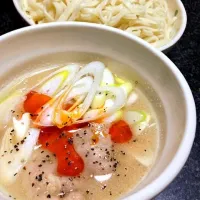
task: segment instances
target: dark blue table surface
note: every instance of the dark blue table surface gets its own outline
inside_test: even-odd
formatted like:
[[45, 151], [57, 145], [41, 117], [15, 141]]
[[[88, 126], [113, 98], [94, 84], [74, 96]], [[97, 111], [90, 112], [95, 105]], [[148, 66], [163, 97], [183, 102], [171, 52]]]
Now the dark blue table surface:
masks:
[[[178, 176], [160, 195], [155, 198], [155, 200], [200, 200], [200, 125], [200, 70], [200, 0], [182, 0], [186, 8], [188, 16], [188, 22], [186, 30], [183, 36], [176, 46], [173, 48], [167, 56], [174, 62], [183, 74], [187, 80], [190, 86], [194, 96], [196, 104], [197, 112], [197, 129], [195, 141], [193, 146], [192, 151], [187, 162], [181, 172]], [[6, 0], [1, 2], [0, 9], [0, 35], [4, 34], [13, 30], [23, 27], [27, 25], [21, 18], [16, 11], [13, 4], [12, 5], [12, 0]]]

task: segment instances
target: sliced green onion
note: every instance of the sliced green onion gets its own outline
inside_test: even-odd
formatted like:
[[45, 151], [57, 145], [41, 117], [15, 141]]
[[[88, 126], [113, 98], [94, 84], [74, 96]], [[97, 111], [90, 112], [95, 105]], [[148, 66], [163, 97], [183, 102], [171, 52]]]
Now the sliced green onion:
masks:
[[104, 93], [97, 93], [94, 98], [92, 103], [91, 106], [92, 109], [98, 109], [103, 107], [105, 103], [106, 99], [106, 94]]
[[6, 98], [3, 99], [0, 104], [0, 124], [5, 125], [7, 125], [9, 121], [10, 120], [11, 120], [12, 113], [11, 111], [15, 110], [16, 107], [23, 101], [24, 97], [22, 96], [22, 92], [19, 90], [16, 91]]
[[15, 138], [16, 142], [20, 142], [25, 136], [28, 131], [29, 127], [30, 129], [31, 118], [30, 120], [30, 115], [29, 113], [25, 113], [21, 116], [23, 117], [19, 120], [17, 120], [14, 116], [13, 120], [13, 124], [15, 132]]
[[128, 107], [130, 107], [137, 101], [138, 97], [137, 93], [135, 92], [131, 92], [130, 95], [129, 95], [125, 106]]
[[138, 135], [142, 133], [144, 129], [145, 129], [149, 126], [150, 116], [150, 115], [143, 111], [126, 111], [124, 114], [124, 120], [131, 126], [132, 126], [136, 133]]
[[80, 68], [80, 66], [76, 64], [70, 64], [66, 66], [58, 69], [58, 70], [52, 73], [48, 76], [46, 77], [35, 86], [31, 89], [47, 95], [49, 96], [53, 96], [55, 95], [62, 89], [72, 82], [73, 79], [79, 70]]
[[[50, 126], [55, 125], [61, 128], [67, 125], [70, 125], [74, 123], [84, 115], [90, 107], [94, 97], [101, 82], [103, 76], [103, 72], [105, 68], [104, 64], [100, 62], [96, 61], [97, 62], [92, 62], [88, 64], [84, 67], [80, 69], [80, 70], [75, 76], [73, 80], [61, 93], [56, 95], [49, 103], [45, 105], [43, 109], [39, 114], [35, 122], [36, 125], [41, 125]], [[66, 102], [66, 100], [69, 96], [75, 85], [79, 80], [86, 78], [92, 78], [92, 84], [89, 84], [89, 91], [87, 91], [86, 95], [83, 101], [84, 102], [80, 101], [79, 104], [82, 103], [82, 105], [76, 105], [76, 107], [73, 111], [69, 111], [63, 110], [63, 106]]]
[[31, 156], [38, 139], [40, 130], [34, 128], [30, 128], [26, 134], [26, 136], [22, 141], [18, 143], [14, 142], [15, 133], [13, 132], [13, 128], [9, 128], [4, 135], [1, 146], [0, 153], [1, 157], [0, 162], [0, 182], [4, 185], [9, 185], [13, 184], [16, 180], [20, 172], [30, 158]]
[[[98, 90], [98, 92], [105, 92], [109, 91], [109, 93], [113, 95], [113, 99], [107, 99], [105, 103], [104, 107], [103, 107], [99, 109], [95, 109], [100, 111], [93, 113], [92, 119], [87, 117], [87, 121], [86, 119], [76, 121], [78, 122], [76, 123], [81, 123], [89, 121], [91, 121], [99, 119], [105, 118], [112, 115], [113, 114], [117, 111], [121, 109], [125, 104], [126, 100], [126, 96], [122, 89], [123, 88], [111, 86], [103, 86], [105, 87], [100, 87]], [[85, 115], [87, 115], [88, 116], [86, 111]], [[89, 110], [88, 112], [90, 112]]]
[[123, 116], [123, 111], [121, 110], [116, 111], [114, 114], [113, 114], [109, 116], [108, 117], [103, 119], [102, 122], [104, 123], [108, 123], [109, 124], [120, 120]]
[[117, 84], [124, 84], [126, 82], [124, 80], [120, 78], [116, 75], [115, 76], [115, 80]]
[[40, 93], [45, 94], [49, 96], [54, 96], [61, 88], [63, 84], [67, 77], [68, 77], [69, 73], [68, 71], [65, 71], [61, 72], [52, 77], [52, 78], [43, 84], [41, 88], [39, 88], [38, 92]]
[[126, 95], [127, 97], [129, 95], [133, 88], [133, 86], [130, 82], [126, 82], [120, 85], [121, 89], [122, 88]]
[[115, 82], [114, 77], [111, 71], [107, 68], [105, 68], [103, 73], [103, 77], [101, 82], [101, 86], [107, 86], [105, 85], [111, 86], [115, 84]]

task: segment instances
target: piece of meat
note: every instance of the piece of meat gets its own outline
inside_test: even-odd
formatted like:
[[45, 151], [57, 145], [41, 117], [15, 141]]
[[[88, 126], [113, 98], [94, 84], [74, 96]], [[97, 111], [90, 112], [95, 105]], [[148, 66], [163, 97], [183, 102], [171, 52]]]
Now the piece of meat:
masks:
[[36, 200], [47, 199], [48, 194], [49, 196], [50, 194], [51, 198], [56, 200], [61, 198], [58, 196], [63, 196], [62, 200], [63, 199], [64, 199], [67, 194], [71, 191], [76, 190], [74, 189], [78, 190], [83, 182], [83, 178], [85, 181], [85, 176], [76, 178], [72, 177], [66, 177], [57, 175], [56, 171], [57, 165], [56, 157], [51, 153], [47, 151], [42, 149], [35, 151], [33, 155], [31, 160], [27, 163], [26, 167], [23, 171], [21, 175], [21, 179], [22, 185], [25, 189], [26, 193], [25, 195], [31, 200]]
[[[95, 124], [97, 123], [92, 123], [89, 127], [83, 128], [74, 133], [74, 146], [77, 152], [82, 158], [84, 160], [85, 166], [85, 170], [88, 174], [97, 175], [102, 175], [111, 173], [114, 169], [115, 164], [115, 160], [113, 156], [113, 149], [112, 142], [108, 133], [108, 129], [105, 125]], [[95, 137], [95, 142], [94, 140]]]

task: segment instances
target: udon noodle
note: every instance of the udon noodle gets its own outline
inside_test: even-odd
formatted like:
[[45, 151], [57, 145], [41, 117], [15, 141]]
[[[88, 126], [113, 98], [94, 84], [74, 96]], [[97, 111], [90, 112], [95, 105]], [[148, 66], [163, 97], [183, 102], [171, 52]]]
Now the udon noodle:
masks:
[[21, 0], [23, 11], [34, 21], [35, 24], [47, 23], [57, 21], [57, 22], [66, 21], [77, 21], [95, 23], [102, 24], [120, 29], [126, 31], [135, 35], [141, 38], [155, 46], [158, 47], [162, 46], [171, 40], [174, 36], [176, 31], [174, 27], [178, 12], [176, 11], [172, 13], [169, 9], [168, 4], [166, 0]]

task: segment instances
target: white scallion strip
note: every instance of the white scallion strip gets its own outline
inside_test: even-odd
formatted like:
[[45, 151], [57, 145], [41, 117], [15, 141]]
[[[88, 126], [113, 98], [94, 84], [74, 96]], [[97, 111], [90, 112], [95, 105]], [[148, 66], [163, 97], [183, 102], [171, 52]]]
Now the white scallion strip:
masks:
[[74, 84], [74, 86], [67, 97], [65, 101], [66, 103], [72, 99], [77, 97], [80, 96], [84, 95], [84, 96], [88, 93], [91, 88], [91, 86], [93, 82], [93, 78], [89, 76], [88, 76], [86, 77], [85, 77], [81, 79]]
[[28, 131], [31, 122], [30, 115], [29, 113], [25, 113], [21, 116], [23, 117], [19, 120], [17, 120], [14, 116], [13, 120], [13, 124], [15, 132], [15, 138], [16, 142], [18, 142], [22, 140], [25, 136]]
[[40, 93], [41, 93], [45, 94], [49, 96], [53, 96], [58, 93], [58, 92], [69, 84], [70, 84], [73, 79], [79, 70], [80, 68], [81, 67], [77, 64], [70, 64], [66, 66], [59, 69], [43, 79], [40, 83], [35, 86], [35, 87], [31, 89], [37, 91]]
[[119, 78], [116, 74], [115, 76], [115, 80], [117, 84], [124, 84], [126, 82], [121, 78]]
[[126, 95], [122, 88], [118, 87], [110, 86], [105, 86], [98, 89], [98, 92], [104, 92], [108, 93], [113, 96], [113, 99], [109, 100], [112, 101], [108, 104], [106, 105], [110, 105], [106, 107], [105, 104], [103, 108], [91, 110], [88, 111], [89, 113], [86, 112], [84, 116], [83, 120], [80, 120], [76, 122], [81, 123], [88, 121], [97, 120], [97, 119], [107, 117], [111, 115], [122, 108], [125, 104], [126, 100]]
[[143, 111], [126, 111], [124, 114], [124, 120], [131, 126], [132, 126], [135, 131], [136, 134], [139, 135], [149, 126], [150, 116], [150, 115]]
[[129, 95], [125, 106], [127, 107], [131, 107], [137, 100], [138, 98], [138, 94], [137, 93], [133, 91], [134, 92], [129, 93], [131, 94]]
[[127, 97], [133, 89], [133, 85], [129, 82], [126, 82], [120, 85], [120, 86], [124, 91]]
[[64, 82], [67, 77], [69, 72], [68, 71], [65, 71], [61, 72], [57, 74], [49, 80], [42, 85], [41, 88], [38, 89], [38, 92], [49, 96], [54, 96], [57, 92], [62, 86]]
[[23, 100], [24, 99], [22, 95], [22, 92], [19, 90], [16, 91], [9, 96], [0, 103], [0, 125], [5, 126], [3, 125], [7, 125], [10, 120], [12, 116], [12, 110], [15, 110], [16, 106], [20, 104]]
[[[64, 110], [62, 110], [62, 106], [65, 101], [66, 97], [70, 91], [69, 91], [62, 97], [60, 102], [58, 106], [56, 107], [55, 118], [56, 125], [60, 127], [64, 126], [64, 124], [70, 125], [71, 124], [76, 121], [83, 116], [90, 106], [92, 102], [98, 88], [101, 82], [103, 76], [103, 72], [105, 67], [103, 63], [96, 61], [88, 64], [83, 68], [81, 69], [75, 78], [74, 82], [76, 83], [81, 77], [88, 75], [93, 77], [93, 82], [91, 86], [90, 92], [87, 95], [82, 104], [82, 106], [80, 106], [73, 111], [72, 112], [68, 112]], [[64, 122], [63, 120], [64, 118]]]
[[121, 110], [116, 111], [114, 114], [113, 114], [107, 117], [102, 120], [103, 123], [110, 124], [114, 122], [119, 121], [123, 116], [123, 111]]
[[[16, 180], [20, 172], [30, 158], [32, 154], [35, 145], [36, 145], [39, 135], [39, 130], [34, 128], [30, 128], [27, 133], [26, 135], [26, 139], [24, 138], [22, 143], [20, 142], [18, 146], [14, 141], [14, 133], [12, 128], [9, 128], [4, 135], [1, 146], [0, 153], [1, 157], [0, 162], [0, 182], [4, 185], [9, 185], [13, 184]], [[13, 146], [17, 145], [17, 147], [16, 148]]]
[[[35, 124], [44, 126], [43, 125], [47, 126], [56, 125], [59, 127], [62, 127], [66, 125], [70, 125], [83, 116], [90, 106], [102, 79], [103, 73], [105, 67], [103, 63], [96, 61], [97, 62], [92, 62], [88, 64], [79, 71], [73, 80], [71, 84], [58, 94], [46, 105], [44, 107], [37, 118]], [[88, 92], [85, 98], [82, 103], [82, 104], [77, 107], [72, 111], [69, 111], [63, 110], [63, 106], [66, 102], [66, 99], [70, 96], [68, 95], [72, 95], [71, 93], [74, 87], [80, 85], [81, 78], [86, 83], [89, 88]], [[76, 94], [78, 95], [77, 90], [81, 91], [78, 88], [75, 93]], [[91, 85], [91, 78], [93, 79]]]
[[[106, 92], [100, 92], [96, 94], [93, 100], [92, 105], [91, 104], [92, 109], [97, 109], [102, 108], [105, 103], [106, 99]], [[111, 71], [107, 68], [105, 68], [103, 73], [103, 77], [101, 82], [101, 86], [114, 86], [115, 84], [114, 76], [113, 75]]]
[[97, 93], [94, 98], [92, 102], [91, 107], [93, 109], [98, 109], [103, 107], [105, 103], [106, 99], [106, 94], [104, 93]]
[[101, 86], [113, 86], [115, 83], [114, 77], [111, 71], [107, 68], [105, 68], [103, 73], [103, 77], [101, 82]]

